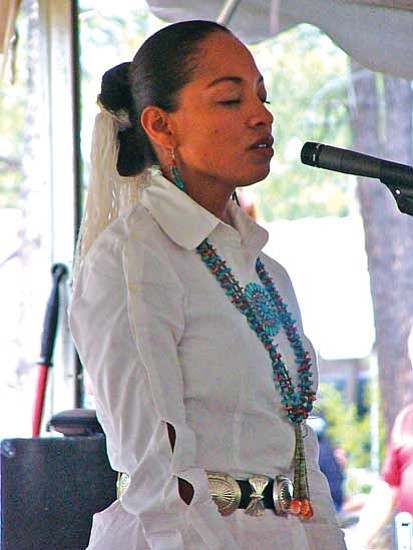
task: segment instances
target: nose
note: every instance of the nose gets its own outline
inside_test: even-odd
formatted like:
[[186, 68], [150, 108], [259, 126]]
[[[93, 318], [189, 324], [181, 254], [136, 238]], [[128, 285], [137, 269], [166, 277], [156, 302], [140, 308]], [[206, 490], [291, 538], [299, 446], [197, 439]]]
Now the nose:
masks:
[[274, 117], [267, 107], [268, 106], [258, 98], [254, 104], [254, 108], [251, 111], [250, 115], [248, 119], [248, 125], [251, 127], [262, 125], [269, 127], [274, 123]]

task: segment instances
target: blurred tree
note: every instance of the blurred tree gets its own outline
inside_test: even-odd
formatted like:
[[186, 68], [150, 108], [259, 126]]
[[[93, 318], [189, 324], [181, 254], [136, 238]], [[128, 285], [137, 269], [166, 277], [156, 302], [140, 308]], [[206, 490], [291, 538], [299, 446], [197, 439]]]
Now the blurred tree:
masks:
[[[389, 431], [399, 410], [413, 399], [413, 384], [410, 360], [408, 354], [408, 340], [413, 324], [413, 281], [411, 275], [413, 271], [413, 217], [400, 213], [390, 192], [382, 183], [359, 177], [358, 191], [365, 232], [365, 244], [368, 260], [376, 330], [376, 347], [379, 369], [379, 378], [385, 422]], [[377, 75], [352, 62], [352, 92], [350, 99], [353, 142], [355, 149], [373, 155], [408, 164], [412, 164], [412, 122], [413, 94], [410, 82], [389, 76]]]

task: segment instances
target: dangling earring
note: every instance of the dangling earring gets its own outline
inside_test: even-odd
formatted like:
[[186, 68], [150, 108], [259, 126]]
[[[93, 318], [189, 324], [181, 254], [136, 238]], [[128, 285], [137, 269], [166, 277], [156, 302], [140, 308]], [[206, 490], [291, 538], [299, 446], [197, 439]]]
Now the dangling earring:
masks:
[[179, 170], [177, 166], [175, 156], [175, 152], [173, 148], [172, 147], [171, 159], [171, 163], [170, 168], [174, 181], [176, 185], [181, 191], [185, 192], [185, 187], [180, 175]]
[[234, 191], [231, 196], [232, 200], [239, 206], [241, 206], [239, 201], [238, 196], [236, 191]]

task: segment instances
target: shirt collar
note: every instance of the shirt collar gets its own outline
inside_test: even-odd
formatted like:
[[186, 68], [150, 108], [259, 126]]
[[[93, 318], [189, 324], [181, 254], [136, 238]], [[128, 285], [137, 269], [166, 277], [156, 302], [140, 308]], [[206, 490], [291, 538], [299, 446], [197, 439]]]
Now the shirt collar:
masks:
[[165, 233], [178, 245], [188, 250], [193, 250], [206, 238], [210, 236], [214, 231], [223, 229], [238, 234], [242, 244], [258, 253], [268, 240], [268, 232], [257, 224], [238, 206], [231, 199], [228, 204], [229, 212], [234, 227], [229, 226], [180, 190], [166, 178], [162, 174], [159, 167], [152, 167], [150, 185], [143, 191], [141, 202], [148, 210]]

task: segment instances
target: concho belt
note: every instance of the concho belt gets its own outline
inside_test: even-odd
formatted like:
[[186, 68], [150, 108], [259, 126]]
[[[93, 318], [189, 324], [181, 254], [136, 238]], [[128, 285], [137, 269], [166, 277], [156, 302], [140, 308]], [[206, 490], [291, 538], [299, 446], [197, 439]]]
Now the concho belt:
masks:
[[[266, 508], [274, 510], [277, 515], [286, 516], [290, 513], [290, 509], [293, 492], [293, 486], [291, 481], [287, 476], [279, 475], [274, 480], [262, 475], [254, 475], [245, 480], [236, 480], [227, 474], [216, 472], [207, 472], [210, 494], [222, 516], [229, 516], [238, 508], [245, 509], [245, 513], [254, 516], [264, 515]], [[126, 473], [119, 473], [117, 484], [117, 498], [121, 497], [128, 487], [130, 479]]]
[[216, 472], [207, 472], [210, 494], [222, 516], [226, 516], [231, 514], [238, 508], [244, 509], [247, 514], [254, 516], [259, 516], [264, 514], [266, 508], [274, 510], [277, 515], [285, 516], [290, 513], [290, 508], [293, 492], [293, 486], [291, 481], [287, 476], [279, 475], [274, 480], [262, 475], [254, 475], [245, 480], [236, 480], [227, 474]]

